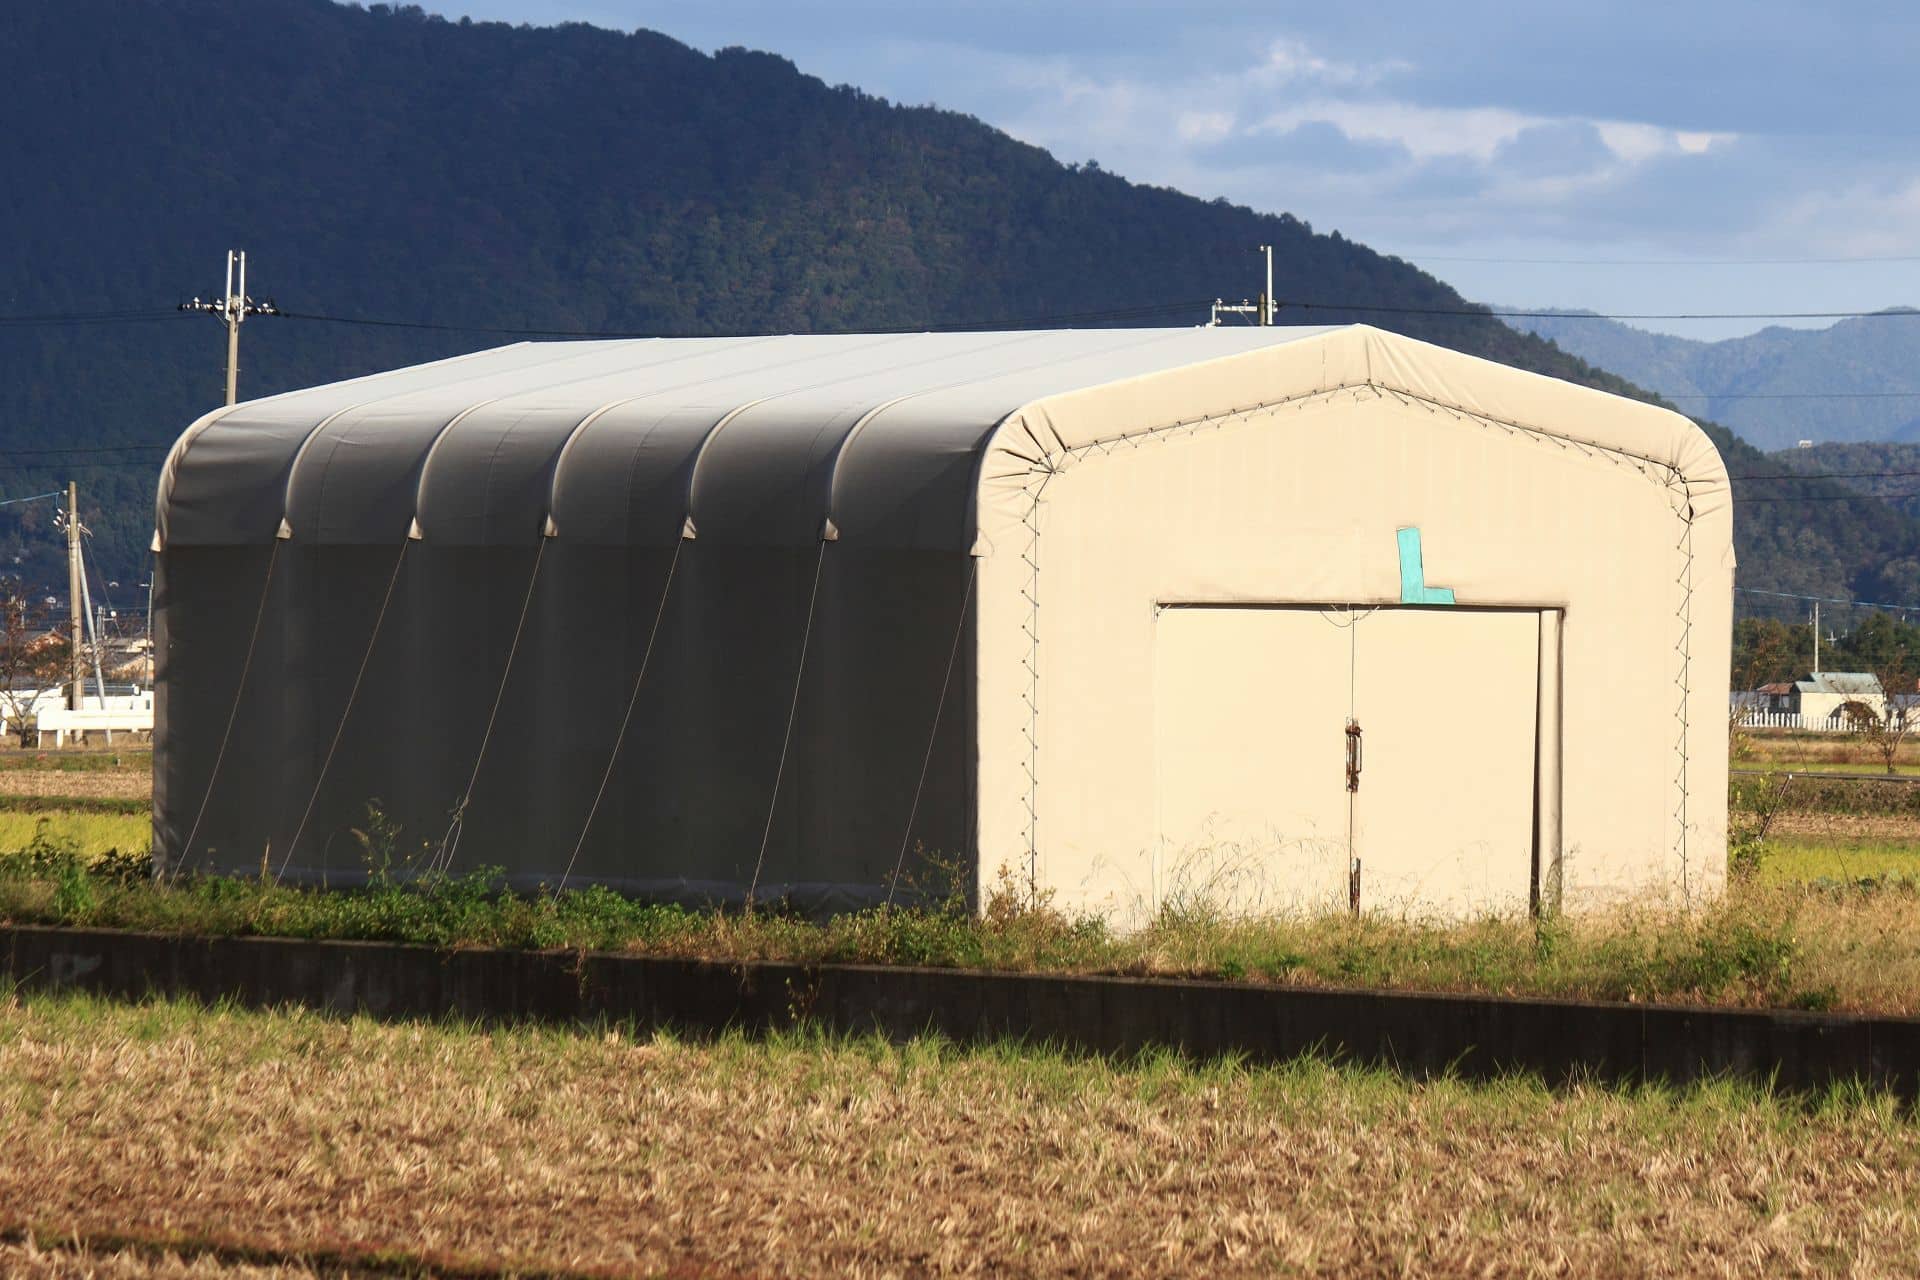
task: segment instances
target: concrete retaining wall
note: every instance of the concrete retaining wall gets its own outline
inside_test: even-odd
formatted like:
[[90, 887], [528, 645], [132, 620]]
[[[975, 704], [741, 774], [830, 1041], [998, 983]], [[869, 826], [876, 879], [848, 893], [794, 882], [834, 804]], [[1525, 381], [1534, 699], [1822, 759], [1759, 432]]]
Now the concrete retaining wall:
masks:
[[931, 1031], [965, 1042], [1012, 1038], [1118, 1055], [1163, 1045], [1200, 1057], [1236, 1054], [1258, 1061], [1279, 1061], [1314, 1052], [1426, 1076], [1448, 1071], [1475, 1078], [1522, 1070], [1557, 1082], [1572, 1078], [1687, 1081], [1723, 1074], [1807, 1090], [1852, 1080], [1920, 1096], [1920, 1019], [1278, 987], [1218, 982], [1026, 975], [868, 966], [737, 965], [620, 955], [502, 951], [442, 951], [398, 944], [257, 938], [199, 938], [38, 927], [0, 928], [5, 976], [31, 990], [81, 990], [128, 999], [152, 994], [233, 1000], [252, 1007], [292, 1004], [392, 1018], [454, 1016], [479, 1020], [624, 1021], [700, 1034], [730, 1029], [762, 1031], [806, 1021], [838, 1031], [904, 1037]]

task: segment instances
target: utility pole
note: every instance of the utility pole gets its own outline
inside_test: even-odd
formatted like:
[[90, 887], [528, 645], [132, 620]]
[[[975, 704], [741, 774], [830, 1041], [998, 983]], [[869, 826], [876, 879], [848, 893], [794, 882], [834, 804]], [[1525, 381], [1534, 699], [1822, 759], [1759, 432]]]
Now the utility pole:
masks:
[[70, 669], [69, 710], [83, 710], [85, 697], [85, 673], [82, 635], [83, 614], [80, 548], [81, 529], [77, 507], [77, 483], [70, 481], [67, 487], [66, 527], [68, 552], [70, 620]]
[[1252, 323], [1263, 327], [1275, 324], [1278, 305], [1274, 295], [1273, 274], [1273, 251], [1271, 245], [1263, 245], [1258, 247], [1265, 259], [1265, 289], [1256, 301], [1228, 303], [1218, 297], [1210, 304], [1210, 315], [1206, 327], [1220, 327], [1224, 315], [1247, 315], [1255, 317]]
[[[104, 679], [99, 619], [92, 602], [83, 558], [80, 565], [80, 580], [82, 604], [84, 608], [88, 635], [91, 641], [92, 661], [96, 691], [103, 711], [108, 709], [107, 695]], [[107, 744], [112, 744], [112, 731], [110, 723], [105, 731]], [[82, 672], [84, 680], [84, 666]]]
[[1273, 249], [1271, 245], [1262, 245], [1261, 249], [1265, 264], [1265, 289], [1261, 296], [1260, 325], [1265, 326], [1272, 326], [1275, 321], [1276, 304], [1274, 294], [1273, 271]]
[[1813, 675], [1817, 677], [1820, 670], [1819, 650], [1820, 639], [1819, 604], [1816, 600], [1813, 605], [1813, 620], [1812, 624], [1813, 636]]
[[196, 296], [189, 302], [180, 304], [179, 310], [212, 314], [223, 321], [227, 329], [226, 404], [230, 406], [237, 402], [237, 395], [240, 325], [251, 315], [279, 315], [280, 311], [271, 299], [256, 303], [246, 292], [246, 253], [230, 249], [227, 260], [226, 285], [222, 298], [216, 301], [206, 301]]

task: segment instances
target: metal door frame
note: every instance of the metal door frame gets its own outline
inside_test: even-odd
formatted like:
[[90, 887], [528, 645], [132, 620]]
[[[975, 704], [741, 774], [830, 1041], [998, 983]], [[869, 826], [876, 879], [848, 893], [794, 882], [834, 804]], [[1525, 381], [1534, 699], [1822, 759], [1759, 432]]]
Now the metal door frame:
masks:
[[[1529, 880], [1529, 910], [1533, 916], [1558, 912], [1563, 892], [1564, 863], [1562, 843], [1563, 759], [1563, 675], [1567, 605], [1563, 603], [1425, 604], [1386, 600], [1374, 602], [1209, 601], [1185, 599], [1155, 602], [1155, 614], [1173, 610], [1326, 612], [1339, 611], [1371, 613], [1390, 610], [1449, 613], [1532, 613], [1538, 618], [1534, 755], [1533, 834]], [[1348, 840], [1350, 858], [1354, 832], [1349, 825]]]

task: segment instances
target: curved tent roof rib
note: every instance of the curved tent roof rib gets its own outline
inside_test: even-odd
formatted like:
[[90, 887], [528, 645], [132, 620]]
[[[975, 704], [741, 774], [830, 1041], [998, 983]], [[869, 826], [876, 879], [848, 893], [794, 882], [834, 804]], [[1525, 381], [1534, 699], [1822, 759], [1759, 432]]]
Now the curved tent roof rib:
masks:
[[[973, 532], [951, 517], [972, 459], [1003, 420], [1030, 404], [1205, 361], [1242, 358], [1273, 347], [1369, 339], [1364, 381], [1405, 392], [1447, 395], [1448, 388], [1410, 386], [1397, 346], [1421, 346], [1359, 326], [1320, 328], [1047, 331], [1018, 333], [818, 336], [530, 343], [248, 403], [210, 415], [183, 435], [164, 468], [158, 515], [160, 538], [179, 544], [251, 544], [289, 528], [296, 539], [346, 543], [387, 541], [416, 523], [430, 539], [482, 544], [531, 538], [545, 528], [599, 542], [678, 535], [689, 516], [697, 533], [732, 543], [798, 545], [822, 536], [829, 523], [887, 543], [971, 542]], [[1669, 441], [1689, 431], [1683, 419], [1649, 407]], [[906, 508], [927, 500], [941, 510], [940, 528]], [[1460, 405], [1499, 418], [1498, 405]], [[1593, 441], [1630, 450], [1647, 441]], [[677, 487], [679, 512], [663, 509]]]

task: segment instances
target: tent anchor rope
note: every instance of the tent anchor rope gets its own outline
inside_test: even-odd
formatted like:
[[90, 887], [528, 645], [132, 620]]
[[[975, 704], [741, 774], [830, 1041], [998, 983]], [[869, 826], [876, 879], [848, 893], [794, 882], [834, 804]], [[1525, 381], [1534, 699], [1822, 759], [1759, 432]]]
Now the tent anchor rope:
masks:
[[652, 655], [673, 584], [680, 552], [688, 539], [678, 538], [675, 544], [656, 614], [608, 762], [578, 838], [556, 888], [556, 892], [564, 890], [571, 873], [584, 846], [618, 761]]
[[930, 766], [960, 646], [965, 633], [965, 626], [978, 569], [979, 559], [969, 557], [969, 570], [949, 655], [929, 734], [928, 742], [906, 823], [900, 848], [892, 874], [889, 878], [885, 905], [890, 908], [893, 903]]
[[187, 862], [195, 839], [201, 826], [220, 774], [249, 676], [267, 604], [281, 540], [275, 539], [272, 544], [260, 594], [260, 603], [256, 613], [228, 717], [221, 737], [207, 785], [179, 859], [183, 867]]
[[745, 899], [746, 911], [752, 910], [777, 809], [777, 804], [804, 682], [804, 673], [827, 542], [824, 537], [820, 542], [791, 700], [766, 821], [753, 875]]
[[429, 871], [450, 872], [460, 839], [464, 832], [464, 820], [477, 783], [517, 657], [530, 607], [536, 591], [545, 548], [550, 538], [544, 534], [540, 539], [529, 577], [527, 589], [513, 635], [506, 661], [466, 788], [454, 811], [440, 848], [429, 863]]
[[343, 736], [386, 616], [411, 540], [410, 536], [403, 539], [364, 653], [339, 721], [304, 811], [275, 873], [276, 879], [283, 873], [290, 862], [314, 809]]

